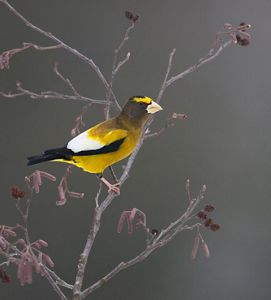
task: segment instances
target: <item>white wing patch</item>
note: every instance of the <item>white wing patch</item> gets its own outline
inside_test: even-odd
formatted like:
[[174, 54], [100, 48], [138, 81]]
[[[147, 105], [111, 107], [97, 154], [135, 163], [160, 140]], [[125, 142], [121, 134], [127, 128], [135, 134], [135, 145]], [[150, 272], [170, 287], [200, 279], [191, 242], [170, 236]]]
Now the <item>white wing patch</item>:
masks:
[[85, 131], [74, 138], [67, 144], [67, 148], [71, 150], [75, 153], [77, 153], [81, 151], [96, 150], [101, 148], [105, 145], [94, 139], [90, 138], [87, 131]]

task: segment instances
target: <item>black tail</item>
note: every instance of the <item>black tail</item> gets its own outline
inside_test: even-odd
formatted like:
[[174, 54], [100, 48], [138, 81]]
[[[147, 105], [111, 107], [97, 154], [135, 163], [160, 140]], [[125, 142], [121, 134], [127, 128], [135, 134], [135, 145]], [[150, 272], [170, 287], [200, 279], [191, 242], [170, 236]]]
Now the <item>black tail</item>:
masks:
[[57, 159], [61, 159], [70, 160], [71, 151], [66, 148], [67, 147], [63, 147], [61, 148], [51, 149], [47, 150], [41, 155], [32, 156], [27, 158], [28, 160], [27, 166], [28, 165], [34, 165], [40, 163]]
[[43, 155], [39, 155], [28, 157], [28, 159], [27, 157], [28, 161], [27, 165], [33, 165], [43, 162], [50, 161], [52, 160], [62, 158], [58, 155], [52, 154], [41, 154]]

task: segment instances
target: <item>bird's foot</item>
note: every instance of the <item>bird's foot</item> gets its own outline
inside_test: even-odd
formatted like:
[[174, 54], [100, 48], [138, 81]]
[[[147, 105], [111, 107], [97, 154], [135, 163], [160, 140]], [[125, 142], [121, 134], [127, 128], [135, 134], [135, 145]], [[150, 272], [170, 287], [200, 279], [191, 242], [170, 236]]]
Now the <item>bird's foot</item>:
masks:
[[108, 193], [112, 191], [118, 195], [120, 194], [120, 184], [118, 183], [112, 184], [103, 177], [100, 178], [100, 179], [108, 188]]

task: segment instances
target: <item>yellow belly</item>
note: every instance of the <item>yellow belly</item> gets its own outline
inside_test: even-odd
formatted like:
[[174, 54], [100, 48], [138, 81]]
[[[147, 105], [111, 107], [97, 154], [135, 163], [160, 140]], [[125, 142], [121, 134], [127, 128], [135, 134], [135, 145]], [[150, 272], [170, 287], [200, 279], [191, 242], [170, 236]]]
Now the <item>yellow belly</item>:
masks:
[[123, 159], [129, 156], [133, 151], [139, 139], [139, 137], [132, 136], [134, 137], [129, 136], [125, 140], [118, 150], [114, 152], [103, 154], [94, 155], [86, 156], [73, 156], [70, 161], [60, 160], [54, 160], [64, 162], [72, 164], [82, 169], [87, 172], [94, 173], [102, 173], [106, 168]]

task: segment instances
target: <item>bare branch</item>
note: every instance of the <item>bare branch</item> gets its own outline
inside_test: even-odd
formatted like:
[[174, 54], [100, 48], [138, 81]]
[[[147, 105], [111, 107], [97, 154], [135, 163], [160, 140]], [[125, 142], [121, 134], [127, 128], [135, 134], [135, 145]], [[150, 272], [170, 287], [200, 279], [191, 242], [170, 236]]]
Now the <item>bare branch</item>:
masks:
[[25, 25], [40, 33], [50, 39], [58, 43], [59, 44], [66, 50], [74, 55], [78, 57], [90, 66], [95, 72], [112, 98], [113, 99], [113, 103], [117, 110], [120, 112], [121, 108], [109, 84], [102, 73], [98, 66], [95, 64], [93, 60], [87, 57], [77, 50], [71, 47], [55, 36], [52, 33], [44, 31], [44, 30], [34, 25], [30, 22], [13, 7], [8, 1], [4, 0], [0, 0], [12, 13], [22, 20]]

